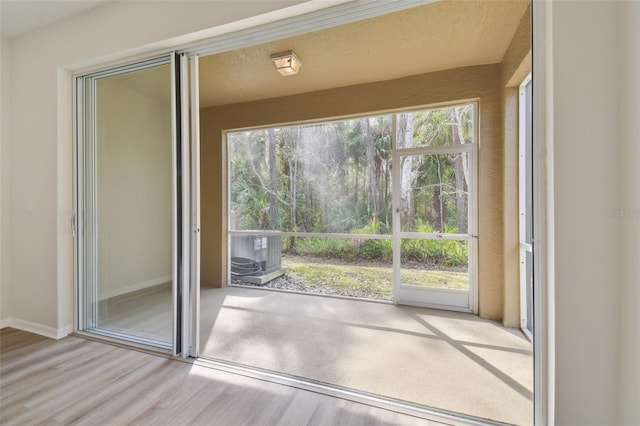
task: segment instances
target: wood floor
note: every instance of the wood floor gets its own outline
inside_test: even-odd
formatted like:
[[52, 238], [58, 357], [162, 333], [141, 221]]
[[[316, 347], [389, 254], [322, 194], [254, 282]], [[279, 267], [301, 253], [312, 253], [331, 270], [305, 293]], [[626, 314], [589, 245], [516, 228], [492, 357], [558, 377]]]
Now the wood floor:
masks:
[[171, 346], [173, 320], [172, 295], [171, 282], [158, 285], [100, 301], [98, 307], [98, 327], [103, 330], [116, 332], [164, 343]]
[[220, 371], [76, 337], [67, 337], [57, 341], [6, 327], [0, 331], [0, 425], [55, 424], [120, 425], [125, 424], [200, 425], [443, 425], [413, 417], [332, 397]]

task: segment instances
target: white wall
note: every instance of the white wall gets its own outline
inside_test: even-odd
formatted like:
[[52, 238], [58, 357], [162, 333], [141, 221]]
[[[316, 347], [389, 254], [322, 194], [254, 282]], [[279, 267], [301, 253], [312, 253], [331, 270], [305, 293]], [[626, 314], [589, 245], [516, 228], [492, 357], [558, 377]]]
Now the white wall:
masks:
[[[638, 49], [638, 18], [620, 21], [620, 8], [632, 8], [624, 2], [553, 2], [552, 16], [553, 56], [554, 183], [556, 339], [555, 343], [556, 425], [588, 425], [621, 424], [619, 401], [624, 401], [624, 411], [637, 409], [638, 393], [634, 378], [619, 380], [633, 371], [637, 380], [637, 356], [637, 343], [626, 342], [638, 328], [637, 314], [630, 311], [631, 305], [637, 308], [637, 287], [631, 291], [631, 282], [638, 279], [637, 266], [626, 264], [621, 271], [621, 259], [638, 259], [637, 241], [627, 241], [621, 246], [619, 232], [623, 226], [628, 233], [637, 228], [639, 218], [625, 218], [625, 225], [621, 225], [621, 219], [608, 215], [609, 210], [638, 207], [637, 132], [632, 137], [630, 121], [625, 125], [619, 110], [620, 94], [637, 85], [637, 50], [635, 54], [636, 72], [623, 71], [624, 53], [618, 46], [621, 41], [630, 49]], [[637, 126], [638, 108], [637, 99], [629, 96], [629, 108], [634, 101], [633, 125]], [[627, 166], [619, 169], [622, 146]], [[636, 294], [635, 301], [619, 301]], [[629, 172], [635, 168], [635, 181]], [[618, 328], [624, 323], [622, 336]]]
[[620, 108], [621, 122], [619, 184], [621, 195], [618, 207], [625, 215], [616, 219], [620, 227], [621, 248], [620, 257], [621, 261], [620, 324], [620, 351], [619, 374], [620, 386], [618, 394], [620, 406], [619, 424], [632, 425], [640, 425], [640, 311], [638, 304], [640, 297], [640, 119], [640, 2], [627, 1], [620, 4], [620, 51], [621, 69], [618, 89], [621, 101]]
[[11, 63], [10, 52], [11, 46], [8, 39], [0, 38], [0, 45], [0, 324], [10, 317], [9, 266], [9, 208], [10, 204], [9, 199], [9, 158], [10, 154], [9, 149], [10, 121], [9, 115], [10, 95], [9, 96]]
[[[58, 23], [12, 39], [11, 124], [11, 151], [9, 161], [12, 166], [10, 186], [11, 204], [2, 203], [12, 221], [2, 228], [3, 239], [8, 227], [18, 238], [12, 238], [10, 243], [11, 267], [9, 273], [11, 314], [23, 326], [54, 336], [66, 333], [72, 323], [72, 236], [69, 224], [72, 210], [71, 160], [72, 156], [71, 129], [70, 79], [64, 68], [154, 43], [279, 9], [300, 1], [208, 1], [113, 2]], [[160, 47], [170, 46], [173, 42], [166, 42]]]

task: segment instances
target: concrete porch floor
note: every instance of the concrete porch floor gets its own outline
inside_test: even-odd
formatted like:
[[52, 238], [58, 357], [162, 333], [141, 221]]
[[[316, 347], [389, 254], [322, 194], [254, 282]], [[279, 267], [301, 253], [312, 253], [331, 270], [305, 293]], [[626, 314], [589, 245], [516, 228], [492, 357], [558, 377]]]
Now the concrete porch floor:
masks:
[[495, 322], [481, 319], [474, 315], [430, 309], [255, 289], [227, 287], [223, 289], [202, 288], [201, 293], [201, 330], [200, 353], [202, 357], [222, 360], [296, 376], [437, 408], [507, 423], [532, 425], [533, 403], [533, 367], [532, 344], [517, 330], [507, 329]]

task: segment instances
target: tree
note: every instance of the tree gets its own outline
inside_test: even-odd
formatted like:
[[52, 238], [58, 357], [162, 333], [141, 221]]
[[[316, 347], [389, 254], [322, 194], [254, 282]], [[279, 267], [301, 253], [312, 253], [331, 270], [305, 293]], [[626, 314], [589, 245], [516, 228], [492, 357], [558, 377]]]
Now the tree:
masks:
[[297, 221], [297, 191], [298, 163], [297, 159], [298, 155], [298, 140], [300, 132], [300, 127], [290, 127], [288, 128], [283, 128], [281, 132], [283, 145], [282, 151], [286, 162], [286, 169], [288, 176], [288, 191], [289, 223], [289, 229], [295, 232], [298, 228]]
[[[421, 186], [432, 190], [430, 201], [429, 215], [425, 215], [425, 220], [430, 216], [434, 219], [430, 222], [433, 229], [441, 233], [445, 231], [445, 226], [449, 211], [446, 201], [443, 189], [446, 181], [448, 164], [440, 155], [433, 155], [426, 158], [420, 174], [422, 181]], [[425, 202], [429, 200], [429, 196], [425, 196]]]
[[[468, 227], [468, 173], [468, 161], [465, 153], [456, 153], [453, 158], [455, 177], [455, 192], [457, 212], [457, 225], [459, 233], [467, 233]], [[453, 131], [453, 138], [454, 144], [459, 145], [464, 144], [465, 142], [461, 117], [458, 107], [452, 107]]]
[[[392, 215], [390, 178], [391, 166], [392, 115], [382, 115], [329, 123], [307, 124], [229, 133], [229, 149], [231, 169], [231, 214], [244, 229], [277, 229], [285, 231], [326, 232], [352, 232], [373, 229], [370, 225], [375, 221], [380, 232], [389, 232]], [[409, 155], [403, 154], [399, 166], [400, 203], [398, 207], [403, 230], [415, 230], [424, 222], [440, 232], [456, 228], [461, 232], [467, 232], [469, 169], [466, 155], [446, 154]], [[472, 134], [473, 107], [469, 106], [439, 108], [418, 112], [395, 114], [397, 148], [452, 146], [466, 144]]]
[[[415, 206], [412, 192], [413, 186], [413, 157], [409, 155], [403, 157], [401, 164], [400, 201], [400, 215], [404, 230], [413, 230], [415, 226]], [[398, 148], [408, 148], [413, 146], [413, 135], [414, 113], [401, 113], [397, 115], [397, 132], [396, 141]]]
[[277, 144], [274, 129], [267, 129], [265, 132], [265, 140], [268, 147], [269, 168], [270, 200], [270, 220], [272, 229], [279, 229], [280, 224], [279, 207], [279, 199], [278, 194], [280, 189], [278, 164], [277, 163]]
[[370, 203], [373, 208], [373, 218], [377, 219], [380, 211], [379, 200], [378, 184], [376, 176], [376, 164], [374, 140], [371, 131], [369, 123], [369, 119], [366, 117], [360, 119], [360, 126], [363, 138], [366, 148], [366, 159], [367, 157], [365, 187], [368, 194]]

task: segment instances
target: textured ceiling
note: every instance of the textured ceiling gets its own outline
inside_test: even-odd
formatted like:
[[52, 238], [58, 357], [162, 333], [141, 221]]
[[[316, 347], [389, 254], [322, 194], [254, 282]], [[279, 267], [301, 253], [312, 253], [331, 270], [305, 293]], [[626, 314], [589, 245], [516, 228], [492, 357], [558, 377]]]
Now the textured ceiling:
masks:
[[[459, 67], [500, 62], [529, 3], [525, 0], [444, 0], [415, 8], [282, 40], [200, 58], [201, 106], [205, 107], [272, 98], [369, 82], [386, 80]], [[271, 54], [293, 49], [304, 63], [298, 75], [285, 77], [277, 73], [270, 59]]]

